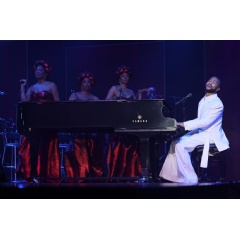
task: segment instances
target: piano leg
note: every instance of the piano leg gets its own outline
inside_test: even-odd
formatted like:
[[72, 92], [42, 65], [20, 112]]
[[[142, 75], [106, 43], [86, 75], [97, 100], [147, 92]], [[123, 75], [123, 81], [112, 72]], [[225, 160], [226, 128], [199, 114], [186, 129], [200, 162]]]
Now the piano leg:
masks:
[[152, 174], [151, 157], [150, 139], [150, 138], [146, 136], [141, 136], [140, 139], [140, 155], [142, 163], [142, 178], [138, 181], [145, 182], [150, 182], [152, 178]]
[[[139, 136], [140, 138], [140, 155], [142, 163], [142, 178], [139, 180], [142, 182], [159, 182], [160, 178], [159, 177], [160, 168], [159, 170], [159, 164], [162, 166], [167, 155], [168, 149], [168, 141], [162, 139], [156, 136]], [[160, 155], [162, 159], [160, 163], [159, 162], [159, 157]]]

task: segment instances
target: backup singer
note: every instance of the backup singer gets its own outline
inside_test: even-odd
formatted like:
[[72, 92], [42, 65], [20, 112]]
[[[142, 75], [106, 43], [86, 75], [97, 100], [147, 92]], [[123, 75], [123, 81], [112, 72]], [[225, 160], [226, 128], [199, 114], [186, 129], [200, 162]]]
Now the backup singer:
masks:
[[117, 99], [131, 100], [136, 99], [136, 97], [133, 91], [133, 90], [127, 88], [127, 85], [131, 76], [132, 76], [132, 71], [131, 73], [130, 69], [125, 66], [120, 66], [119, 68], [118, 66], [117, 72], [116, 72], [119, 84], [118, 85], [114, 85], [110, 88], [106, 97], [106, 100], [119, 100]]
[[[103, 134], [85, 133], [76, 133], [72, 135], [72, 139], [71, 148], [65, 155], [65, 164], [66, 176], [69, 178], [75, 178], [78, 182], [77, 178], [94, 177], [99, 177], [103, 175], [104, 161], [104, 149], [105, 139]], [[82, 90], [71, 94], [69, 98], [70, 101], [97, 101], [100, 99], [91, 93], [91, 90], [94, 85], [95, 81], [92, 73], [86, 72], [82, 72], [78, 78], [78, 84]], [[82, 182], [81, 178], [79, 181]]]
[[[36, 134], [33, 136], [25, 136], [23, 140], [19, 149], [20, 160], [21, 160], [17, 173], [29, 182], [38, 183], [42, 179], [46, 179], [45, 180], [53, 178], [59, 178], [59, 152], [57, 135], [55, 133], [47, 132], [42, 134]], [[43, 60], [37, 60], [34, 65], [35, 77], [38, 82], [28, 88], [27, 92], [25, 92], [25, 88], [27, 83], [26, 79], [20, 79], [21, 89], [21, 102], [27, 102], [31, 101], [38, 102], [59, 101], [59, 94], [58, 89], [55, 83], [47, 80], [48, 75], [51, 71], [51, 68], [47, 62]], [[39, 116], [40, 118], [44, 118], [44, 116]]]
[[[107, 142], [108, 146], [107, 157], [107, 168], [109, 177], [135, 177], [142, 176], [141, 161], [139, 153], [139, 139], [137, 136], [125, 134], [109, 134]], [[132, 74], [131, 70], [125, 66], [121, 66], [117, 68], [116, 74], [119, 84], [115, 85], [110, 88], [106, 97], [106, 100], [116, 100], [120, 99], [129, 100], [133, 100], [137, 98], [132, 90], [127, 88], [127, 85]]]

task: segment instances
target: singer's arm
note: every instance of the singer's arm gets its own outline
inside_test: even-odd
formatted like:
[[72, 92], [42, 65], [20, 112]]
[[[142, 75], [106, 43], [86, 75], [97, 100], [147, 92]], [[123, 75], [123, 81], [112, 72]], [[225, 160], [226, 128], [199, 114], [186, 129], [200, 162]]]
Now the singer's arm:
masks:
[[25, 89], [27, 82], [25, 79], [21, 79], [23, 80], [20, 80], [21, 85], [20, 92], [21, 102], [26, 102], [30, 100], [30, 90], [31, 92], [30, 87], [28, 90], [26, 94]]
[[138, 92], [137, 96], [138, 100], [142, 100], [142, 95], [144, 92], [148, 92], [149, 89], [147, 87], [146, 89], [142, 89], [138, 90]]
[[115, 95], [117, 94], [115, 94], [116, 90], [116, 88], [117, 87], [113, 86], [109, 89], [107, 96], [106, 96], [105, 100], [113, 100]]
[[52, 83], [51, 89], [53, 94], [54, 100], [55, 101], [59, 101], [60, 100], [59, 96], [59, 92], [57, 87], [55, 83]]
[[138, 100], [142, 100], [142, 95], [143, 91], [142, 90], [138, 90], [137, 96]]

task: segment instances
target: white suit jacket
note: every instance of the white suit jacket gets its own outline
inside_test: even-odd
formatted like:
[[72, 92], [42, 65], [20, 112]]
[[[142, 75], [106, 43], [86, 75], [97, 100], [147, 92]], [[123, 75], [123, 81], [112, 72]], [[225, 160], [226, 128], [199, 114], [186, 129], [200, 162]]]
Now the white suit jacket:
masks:
[[221, 151], [225, 150], [229, 148], [229, 142], [225, 135], [225, 134], [222, 128], [222, 120], [224, 108], [223, 104], [217, 94], [215, 94], [208, 96], [204, 96], [199, 103], [198, 108], [198, 116], [196, 119], [184, 122], [185, 130], [194, 130], [194, 132], [198, 131], [199, 133], [202, 132], [209, 133], [206, 136], [206, 140], [204, 146], [203, 154], [201, 163], [201, 167], [207, 167], [208, 156], [209, 146], [209, 137], [211, 136], [218, 150]]

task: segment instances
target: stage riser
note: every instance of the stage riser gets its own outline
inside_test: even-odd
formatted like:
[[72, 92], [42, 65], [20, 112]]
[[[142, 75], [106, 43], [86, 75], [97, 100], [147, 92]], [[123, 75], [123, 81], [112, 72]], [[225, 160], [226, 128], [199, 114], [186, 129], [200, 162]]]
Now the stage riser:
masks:
[[35, 184], [28, 184], [0, 184], [0, 198], [5, 199], [9, 198], [18, 199], [85, 199], [219, 199], [240, 198], [240, 184], [224, 183], [202, 184], [194, 185], [163, 183], [161, 184], [157, 183], [153, 184], [145, 183], [108, 183], [100, 184], [102, 183], [93, 184], [89, 183], [79, 184]]

